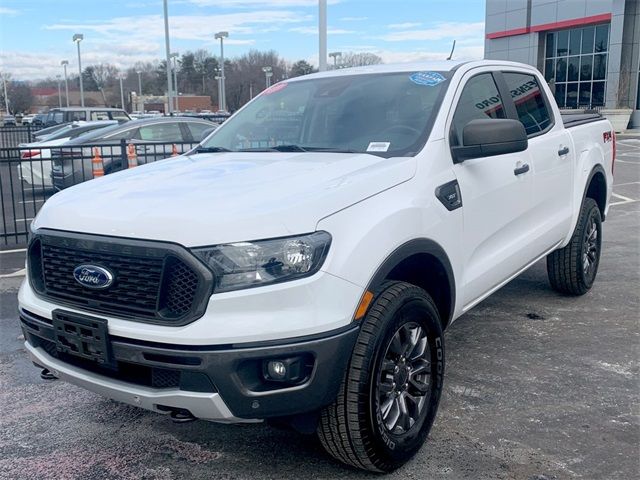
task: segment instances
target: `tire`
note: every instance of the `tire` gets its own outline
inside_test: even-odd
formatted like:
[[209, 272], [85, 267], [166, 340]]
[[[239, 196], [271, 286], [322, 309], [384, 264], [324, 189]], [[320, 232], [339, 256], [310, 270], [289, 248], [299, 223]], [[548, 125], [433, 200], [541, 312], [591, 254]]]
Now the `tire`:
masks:
[[595, 280], [600, 260], [602, 233], [602, 224], [600, 211], [594, 199], [590, 198], [585, 198], [575, 230], [568, 245], [551, 253], [547, 257], [547, 269], [549, 281], [553, 289], [561, 293], [571, 295], [583, 295], [591, 288]]
[[[341, 462], [360, 469], [376, 472], [389, 472], [401, 466], [414, 456], [426, 439], [435, 418], [442, 389], [445, 365], [444, 340], [438, 311], [430, 296], [420, 288], [404, 282], [389, 282], [384, 284], [375, 298], [365, 318], [336, 400], [322, 411], [317, 434], [327, 452]], [[405, 346], [404, 363], [399, 352]], [[402, 402], [409, 418], [400, 409]]]

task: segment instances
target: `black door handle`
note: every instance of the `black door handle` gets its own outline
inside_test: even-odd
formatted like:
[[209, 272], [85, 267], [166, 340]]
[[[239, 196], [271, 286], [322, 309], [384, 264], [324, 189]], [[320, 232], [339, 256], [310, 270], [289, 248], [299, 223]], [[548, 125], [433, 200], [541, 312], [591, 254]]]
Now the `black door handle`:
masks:
[[514, 173], [516, 176], [519, 175], [523, 174], [529, 171], [530, 169], [529, 165], [528, 164], [524, 164], [524, 165], [515, 169], [514, 168]]
[[567, 155], [570, 152], [569, 147], [564, 147], [558, 151], [558, 155], [561, 156]]

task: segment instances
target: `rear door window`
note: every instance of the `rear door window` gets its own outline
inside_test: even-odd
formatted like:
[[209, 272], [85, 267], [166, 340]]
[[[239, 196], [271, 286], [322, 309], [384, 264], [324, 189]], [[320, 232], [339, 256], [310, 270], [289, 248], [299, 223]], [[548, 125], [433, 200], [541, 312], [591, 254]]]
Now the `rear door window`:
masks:
[[163, 123], [159, 123], [140, 127], [138, 137], [141, 141], [158, 142], [182, 142], [183, 138], [181, 130], [178, 122], [167, 122]]
[[84, 111], [69, 111], [71, 112], [67, 112], [67, 121], [84, 121], [87, 119], [86, 116], [86, 112]]
[[98, 120], [110, 120], [109, 116], [109, 112], [105, 111], [94, 111], [92, 112], [91, 113], [91, 119], [95, 121]]
[[457, 105], [453, 119], [451, 141], [453, 145], [463, 145], [463, 129], [470, 121], [478, 119], [502, 119], [506, 118], [503, 102], [495, 82], [491, 73], [488, 72], [472, 77], [465, 85]]
[[196, 142], [200, 142], [204, 133], [208, 131], [211, 132], [216, 125], [212, 123], [208, 124], [202, 123], [189, 122], [184, 124], [188, 127], [190, 135], [191, 133], [192, 140]]
[[518, 118], [524, 126], [528, 136], [536, 135], [547, 130], [553, 124], [550, 114], [550, 109], [542, 92], [541, 88], [534, 75], [511, 72], [504, 72], [503, 75], [506, 83], [516, 107]]
[[126, 112], [120, 110], [118, 111], [110, 111], [109, 113], [111, 117], [112, 120], [122, 121], [126, 121], [130, 119], [126, 113]]

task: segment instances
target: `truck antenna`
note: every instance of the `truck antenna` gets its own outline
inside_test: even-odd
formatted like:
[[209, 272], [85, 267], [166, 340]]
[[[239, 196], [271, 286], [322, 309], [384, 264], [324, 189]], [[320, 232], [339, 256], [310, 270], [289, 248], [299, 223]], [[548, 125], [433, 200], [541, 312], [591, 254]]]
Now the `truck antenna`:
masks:
[[452, 60], [453, 54], [455, 49], [456, 41], [457, 40], [453, 40], [453, 43], [450, 55], [448, 56], [447, 60]]

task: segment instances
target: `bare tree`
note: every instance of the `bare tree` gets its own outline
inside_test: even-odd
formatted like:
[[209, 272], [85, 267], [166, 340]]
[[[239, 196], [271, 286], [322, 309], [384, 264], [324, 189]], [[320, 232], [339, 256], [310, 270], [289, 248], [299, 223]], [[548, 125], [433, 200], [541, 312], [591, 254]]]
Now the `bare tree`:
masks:
[[341, 58], [340, 67], [343, 68], [373, 65], [384, 63], [381, 57], [372, 53], [366, 52], [348, 52], [342, 54]]

